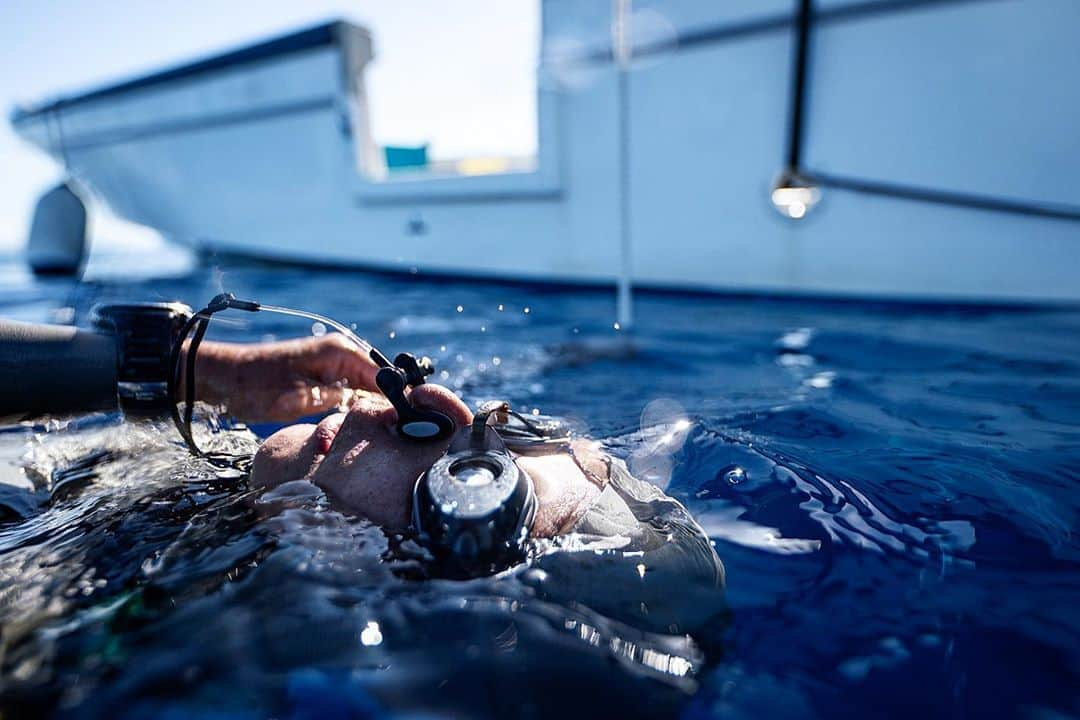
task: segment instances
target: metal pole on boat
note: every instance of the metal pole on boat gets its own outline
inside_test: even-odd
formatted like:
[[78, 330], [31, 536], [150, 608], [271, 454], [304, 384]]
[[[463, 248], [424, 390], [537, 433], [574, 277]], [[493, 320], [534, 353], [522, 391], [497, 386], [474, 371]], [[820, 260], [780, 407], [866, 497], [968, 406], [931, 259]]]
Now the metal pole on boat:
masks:
[[629, 168], [630, 143], [629, 132], [629, 73], [632, 50], [631, 39], [631, 26], [632, 0], [613, 0], [612, 48], [618, 75], [618, 94], [619, 184], [619, 225], [621, 258], [617, 287], [617, 316], [616, 329], [629, 330], [633, 321], [631, 274], [630, 185]]

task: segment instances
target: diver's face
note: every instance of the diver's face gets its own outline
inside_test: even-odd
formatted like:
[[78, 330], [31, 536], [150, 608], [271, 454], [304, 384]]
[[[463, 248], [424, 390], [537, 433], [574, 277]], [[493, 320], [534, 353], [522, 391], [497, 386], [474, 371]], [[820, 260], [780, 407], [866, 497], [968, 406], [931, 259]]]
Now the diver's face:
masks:
[[[252, 485], [265, 487], [300, 478], [308, 478], [334, 499], [387, 529], [402, 529], [408, 527], [413, 487], [418, 477], [445, 453], [450, 441], [420, 442], [400, 437], [395, 428], [397, 417], [393, 407], [380, 395], [360, 393], [348, 412], [330, 415], [317, 425], [298, 425], [287, 427], [270, 437], [255, 456], [251, 477]], [[409, 398], [415, 407], [435, 409], [449, 416], [460, 429], [472, 422], [471, 412], [458, 397], [444, 387], [426, 384], [412, 390]]]
[[[447, 450], [451, 439], [435, 442], [416, 442], [399, 436], [396, 430], [397, 417], [393, 408], [383, 396], [359, 392], [349, 412], [329, 416], [317, 425], [295, 425], [284, 428], [266, 440], [255, 457], [250, 481], [254, 486], [266, 488], [305, 477], [320, 487], [338, 504], [373, 521], [387, 530], [406, 530], [410, 521], [413, 489], [418, 478]], [[568, 530], [596, 499], [607, 476], [606, 460], [593, 443], [575, 440], [573, 457], [564, 451], [538, 456], [515, 456], [515, 463], [532, 478], [539, 505], [532, 527], [533, 537], [550, 537]], [[433, 409], [448, 415], [460, 429], [472, 423], [472, 413], [452, 392], [441, 386], [426, 384], [412, 390], [409, 397], [414, 407]], [[590, 468], [588, 477], [578, 465], [579, 461]]]

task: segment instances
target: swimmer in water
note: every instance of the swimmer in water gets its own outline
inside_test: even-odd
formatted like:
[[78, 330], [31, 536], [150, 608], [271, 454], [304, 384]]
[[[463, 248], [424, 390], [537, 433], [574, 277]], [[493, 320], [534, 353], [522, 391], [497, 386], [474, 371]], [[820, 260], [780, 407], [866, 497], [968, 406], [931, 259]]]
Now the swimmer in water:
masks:
[[[659, 631], [686, 631], [716, 614], [722, 605], [724, 568], [704, 531], [683, 506], [656, 487], [633, 477], [624, 463], [605, 454], [598, 443], [577, 438], [568, 451], [546, 449], [512, 453], [514, 463], [532, 479], [538, 503], [527, 534], [534, 545], [548, 547], [531, 564], [543, 571], [541, 593], [552, 600], [581, 602], [614, 618]], [[330, 414], [317, 424], [302, 423], [285, 427], [264, 441], [254, 458], [250, 479], [253, 486], [269, 489], [302, 478], [320, 487], [337, 507], [366, 518], [392, 533], [410, 531], [416, 481], [446, 452], [451, 439], [420, 444], [399, 435], [395, 409], [372, 384], [355, 387], [349, 410]], [[451, 418], [458, 428], [469, 428], [474, 414], [451, 390], [431, 383], [412, 388], [409, 399], [414, 406], [437, 411]]]
[[[253, 458], [250, 484], [267, 490], [290, 481], [305, 480], [317, 485], [340, 510], [366, 518], [391, 533], [409, 531], [416, 481], [446, 453], [452, 438], [420, 442], [400, 436], [397, 411], [375, 384], [379, 365], [345, 338], [334, 334], [318, 338], [254, 344], [203, 342], [196, 355], [195, 394], [198, 399], [225, 408], [240, 420], [288, 422], [338, 409], [317, 422], [288, 425], [266, 439]], [[590, 598], [588, 604], [617, 617], [629, 617], [664, 630], [693, 623], [685, 617], [686, 595], [697, 591], [714, 601], [700, 604], [714, 612], [724, 584], [724, 568], [704, 532], [682, 505], [651, 484], [633, 478], [624, 463], [605, 454], [597, 443], [576, 438], [560, 452], [541, 448], [511, 453], [514, 464], [532, 480], [537, 505], [526, 530], [529, 541], [549, 547], [533, 563], [544, 570], [544, 592], [566, 600]], [[0, 365], [31, 359], [38, 369], [17, 389], [9, 382], [0, 395], [0, 413], [59, 412], [115, 406], [118, 353], [114, 345], [87, 331], [0, 322]], [[435, 411], [449, 418], [457, 428], [469, 428], [474, 413], [451, 391], [433, 383], [408, 389], [408, 402], [415, 408]], [[59, 370], [66, 360], [66, 370], [56, 380], [68, 393], [35, 381], [44, 366]], [[664, 612], [666, 604], [676, 604], [673, 595], [679, 595], [679, 613]]]

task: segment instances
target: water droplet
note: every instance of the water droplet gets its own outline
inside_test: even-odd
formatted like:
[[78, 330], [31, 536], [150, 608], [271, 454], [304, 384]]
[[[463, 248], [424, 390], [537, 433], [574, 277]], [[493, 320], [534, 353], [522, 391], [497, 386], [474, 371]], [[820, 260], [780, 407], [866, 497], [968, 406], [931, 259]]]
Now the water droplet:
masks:
[[444, 370], [440, 372], [440, 378], [444, 380], [448, 379], [450, 375], [448, 371]]
[[373, 621], [369, 621], [361, 632], [360, 638], [361, 642], [364, 646], [376, 646], [382, 643], [383, 637], [381, 630], [377, 622]]
[[497, 367], [501, 365], [501, 358], [495, 355], [492, 359], [492, 364]]
[[441, 345], [440, 348], [440, 352], [446, 352], [446, 345]]
[[456, 310], [458, 313], [462, 313], [464, 308], [463, 307], [462, 305], [457, 305]]
[[790, 350], [803, 350], [808, 346], [814, 334], [814, 328], [803, 327], [792, 330], [785, 333], [775, 342], [780, 348]]
[[314, 322], [311, 327], [311, 332], [313, 336], [318, 337], [324, 337], [327, 333], [327, 328], [323, 323], [319, 322]]
[[486, 332], [486, 326], [481, 326], [480, 330], [482, 333]]
[[613, 329], [617, 331], [621, 329], [621, 327], [620, 323], [616, 322], [614, 323], [613, 324]]
[[536, 416], [540, 415], [540, 411], [539, 408], [533, 408], [531, 412], [532, 415]]
[[504, 311], [504, 306], [503, 304], [499, 304], [497, 309], [501, 312]]
[[523, 312], [525, 314], [530, 314], [531, 310], [530, 307], [526, 307], [528, 306], [524, 307]]
[[733, 466], [724, 471], [723, 476], [724, 481], [730, 485], [737, 485], [743, 482], [747, 479], [747, 473], [741, 466]]
[[389, 338], [392, 339], [396, 338], [396, 331], [390, 331], [389, 334]]
[[817, 389], [825, 389], [831, 387], [834, 379], [836, 375], [835, 372], [827, 371], [817, 374], [805, 381], [804, 384]]

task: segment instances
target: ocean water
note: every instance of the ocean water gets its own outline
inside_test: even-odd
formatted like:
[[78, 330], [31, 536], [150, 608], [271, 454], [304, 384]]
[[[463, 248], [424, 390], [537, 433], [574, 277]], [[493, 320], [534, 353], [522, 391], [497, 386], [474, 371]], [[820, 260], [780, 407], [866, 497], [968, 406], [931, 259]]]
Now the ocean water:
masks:
[[[634, 333], [614, 331], [612, 294], [274, 268], [126, 254], [96, 257], [87, 282], [33, 281], [12, 258], [0, 262], [0, 315], [27, 320], [81, 322], [99, 301], [177, 299], [199, 306], [222, 289], [262, 301], [312, 310], [345, 321], [389, 353], [405, 350], [435, 357], [439, 379], [471, 402], [502, 397], [518, 408], [570, 416], [635, 471], [684, 503], [710, 535], [727, 569], [727, 589], [714, 611], [677, 635], [579, 603], [543, 600], [519, 576], [464, 582], [406, 580], [395, 572], [387, 539], [376, 527], [336, 511], [310, 486], [258, 498], [238, 472], [217, 472], [186, 456], [170, 428], [128, 424], [115, 416], [95, 415], [10, 427], [0, 434], [0, 624], [0, 709], [5, 717], [682, 717], [686, 718], [983, 717], [1064, 718], [1080, 714], [1080, 545], [1075, 534], [1080, 500], [1080, 311], [1063, 309], [967, 308], [742, 298], [639, 296]], [[271, 324], [228, 325], [230, 337], [254, 340], [310, 330]], [[700, 611], [700, 602], [673, 582], [664, 589], [676, 614]]]

